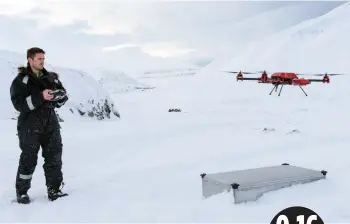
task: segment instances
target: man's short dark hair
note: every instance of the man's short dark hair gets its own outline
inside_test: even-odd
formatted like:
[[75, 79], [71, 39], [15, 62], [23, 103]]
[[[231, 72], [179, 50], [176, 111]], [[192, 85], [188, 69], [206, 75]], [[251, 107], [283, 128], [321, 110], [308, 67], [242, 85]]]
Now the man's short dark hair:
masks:
[[27, 58], [34, 58], [37, 53], [41, 53], [45, 54], [45, 51], [43, 49], [36, 47], [34, 47], [27, 50]]

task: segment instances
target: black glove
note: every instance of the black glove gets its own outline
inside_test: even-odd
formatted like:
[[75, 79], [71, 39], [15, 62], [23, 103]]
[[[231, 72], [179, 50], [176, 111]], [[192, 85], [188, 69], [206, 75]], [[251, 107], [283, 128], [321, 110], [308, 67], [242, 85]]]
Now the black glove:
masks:
[[50, 100], [53, 101], [57, 101], [64, 98], [66, 96], [66, 92], [64, 90], [58, 89], [60, 90], [56, 90], [49, 92], [49, 94], [55, 96]]

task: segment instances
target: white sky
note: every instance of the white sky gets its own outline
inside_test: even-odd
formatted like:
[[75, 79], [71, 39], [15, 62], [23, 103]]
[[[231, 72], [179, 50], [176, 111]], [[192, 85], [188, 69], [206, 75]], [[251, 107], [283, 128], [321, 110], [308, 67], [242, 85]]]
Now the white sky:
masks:
[[[281, 7], [305, 4], [313, 4], [312, 8], [313, 12], [303, 13], [302, 18], [316, 16], [323, 13], [340, 4], [335, 2], [304, 3], [300, 2], [243, 2], [225, 1], [221, 2], [195, 1], [191, 2], [187, 1], [180, 2], [174, 1], [147, 1], [77, 0], [48, 0], [44, 1], [32, 0], [0, 0], [0, 48], [25, 53], [26, 49], [33, 46], [38, 46], [46, 49], [48, 61], [63, 66], [81, 68], [85, 66], [107, 66], [124, 70], [135, 68], [155, 68], [160, 64], [164, 66], [183, 65], [204, 62], [216, 56], [223, 54], [231, 54], [235, 46], [239, 44], [244, 44], [246, 39], [257, 36], [251, 28], [247, 32], [235, 33], [236, 28], [242, 29], [242, 20], [268, 10], [275, 10]], [[292, 21], [288, 21], [289, 26], [298, 21], [294, 17]], [[276, 20], [264, 22], [271, 24], [276, 23]], [[258, 35], [263, 34], [260, 29]]]

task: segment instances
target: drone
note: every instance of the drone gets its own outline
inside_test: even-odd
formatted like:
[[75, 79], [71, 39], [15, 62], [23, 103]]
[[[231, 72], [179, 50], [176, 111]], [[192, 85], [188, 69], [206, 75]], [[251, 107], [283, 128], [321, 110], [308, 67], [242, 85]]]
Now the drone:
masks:
[[[273, 91], [277, 92], [279, 86], [281, 86], [280, 89], [278, 96], [280, 96], [284, 85], [288, 85], [299, 86], [305, 95], [305, 96], [309, 96], [307, 94], [302, 87], [310, 84], [314, 82], [325, 83], [330, 83], [330, 79], [329, 76], [340, 75], [344, 75], [342, 74], [326, 74], [328, 73], [322, 74], [302, 74], [290, 72], [276, 72], [272, 73], [271, 77], [269, 77], [266, 71], [263, 71], [261, 77], [253, 78], [247, 77], [243, 77], [243, 74], [253, 74], [262, 73], [260, 72], [241, 72], [243, 71], [236, 72], [228, 71], [228, 73], [238, 74], [237, 75], [237, 81], [249, 80], [253, 80], [258, 81], [258, 83], [268, 84], [272, 84], [273, 85], [273, 89], [271, 91], [269, 95], [271, 95]], [[319, 76], [323, 76], [323, 78], [321, 79], [310, 79], [300, 78], [297, 76], [302, 76], [304, 75]]]

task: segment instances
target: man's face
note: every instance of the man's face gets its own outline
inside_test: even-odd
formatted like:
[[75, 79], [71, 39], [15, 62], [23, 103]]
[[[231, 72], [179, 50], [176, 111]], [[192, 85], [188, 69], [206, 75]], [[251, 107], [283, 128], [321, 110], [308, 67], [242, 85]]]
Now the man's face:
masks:
[[30, 64], [34, 69], [38, 70], [42, 70], [44, 66], [45, 55], [42, 53], [38, 53], [33, 57], [35, 58], [28, 58]]

